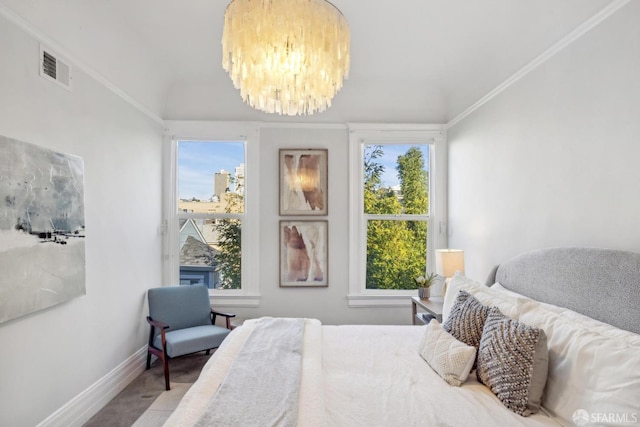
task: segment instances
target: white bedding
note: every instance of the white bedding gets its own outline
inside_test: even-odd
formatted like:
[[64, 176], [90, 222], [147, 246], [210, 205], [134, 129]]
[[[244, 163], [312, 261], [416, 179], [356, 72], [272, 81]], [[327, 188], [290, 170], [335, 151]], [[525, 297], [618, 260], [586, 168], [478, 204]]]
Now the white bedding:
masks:
[[451, 387], [435, 373], [418, 354], [417, 348], [425, 328], [420, 326], [323, 326], [323, 367], [328, 426], [535, 426], [562, 425], [541, 413], [525, 418], [511, 412], [483, 385], [478, 382], [473, 372], [461, 387]]
[[[477, 382], [474, 372], [461, 387], [451, 387], [435, 373], [419, 355], [417, 349], [425, 327], [418, 326], [323, 326], [316, 320], [305, 320], [301, 385], [298, 418], [299, 426], [505, 426], [553, 426], [562, 425], [542, 412], [525, 418], [511, 412], [483, 385]], [[204, 368], [199, 379], [191, 388], [165, 426], [191, 426], [198, 420], [223, 379], [233, 358], [250, 332], [254, 321], [247, 321], [244, 325], [231, 333]]]

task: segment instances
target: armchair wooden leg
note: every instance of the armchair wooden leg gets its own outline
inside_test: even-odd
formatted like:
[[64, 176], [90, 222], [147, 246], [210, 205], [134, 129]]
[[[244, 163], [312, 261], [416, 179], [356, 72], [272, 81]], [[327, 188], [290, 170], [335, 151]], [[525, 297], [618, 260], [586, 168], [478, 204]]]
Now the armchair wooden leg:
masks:
[[151, 352], [149, 351], [147, 352], [147, 356], [146, 369], [148, 370], [150, 369], [151, 361]]
[[170, 390], [169, 370], [168, 362], [168, 358], [164, 354], [162, 358], [163, 362], [165, 381], [165, 386], [167, 391]]

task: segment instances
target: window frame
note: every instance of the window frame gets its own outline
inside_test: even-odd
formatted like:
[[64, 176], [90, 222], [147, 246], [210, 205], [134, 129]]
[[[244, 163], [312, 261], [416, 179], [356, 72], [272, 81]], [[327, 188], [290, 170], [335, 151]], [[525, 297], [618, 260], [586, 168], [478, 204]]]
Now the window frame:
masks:
[[[163, 243], [163, 277], [166, 284], [179, 284], [180, 269], [179, 262], [179, 218], [240, 218], [242, 222], [242, 281], [240, 289], [209, 289], [209, 294], [212, 304], [230, 307], [258, 307], [260, 303], [260, 295], [257, 264], [258, 240], [249, 238], [259, 234], [259, 158], [259, 130], [258, 126], [226, 123], [167, 121], [165, 127], [164, 162], [163, 185], [165, 198], [163, 203], [164, 219], [162, 230], [164, 236]], [[240, 214], [229, 214], [223, 213], [215, 214], [181, 213], [178, 209], [178, 141], [243, 142], [245, 153], [244, 187], [249, 189], [244, 196], [244, 212]]]
[[[366, 289], [366, 253], [367, 219], [384, 219], [385, 215], [364, 214], [364, 188], [363, 184], [364, 164], [364, 146], [374, 144], [430, 144], [429, 163], [429, 207], [427, 217], [427, 261], [428, 271], [435, 271], [435, 249], [447, 247], [446, 218], [446, 174], [447, 158], [446, 133], [444, 125], [393, 125], [349, 124], [349, 185], [350, 191], [349, 204], [350, 254], [349, 288], [347, 298], [350, 307], [383, 307], [406, 306], [409, 297], [417, 295], [415, 290]], [[386, 215], [392, 219], [410, 219], [403, 215], [393, 216]], [[414, 215], [413, 219], [424, 219], [425, 215]]]

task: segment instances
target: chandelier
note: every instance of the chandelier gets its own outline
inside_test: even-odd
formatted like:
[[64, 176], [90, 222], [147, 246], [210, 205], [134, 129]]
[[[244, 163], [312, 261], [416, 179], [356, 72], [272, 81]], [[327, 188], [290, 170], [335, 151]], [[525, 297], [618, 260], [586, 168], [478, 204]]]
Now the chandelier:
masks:
[[232, 79], [235, 88], [239, 89], [243, 100], [252, 107], [263, 112], [290, 115], [308, 115], [324, 111], [331, 106], [331, 100], [343, 84], [343, 79], [348, 77], [350, 60], [350, 34], [346, 19], [335, 6], [325, 0], [233, 0], [226, 8], [222, 41], [223, 53], [222, 65]]

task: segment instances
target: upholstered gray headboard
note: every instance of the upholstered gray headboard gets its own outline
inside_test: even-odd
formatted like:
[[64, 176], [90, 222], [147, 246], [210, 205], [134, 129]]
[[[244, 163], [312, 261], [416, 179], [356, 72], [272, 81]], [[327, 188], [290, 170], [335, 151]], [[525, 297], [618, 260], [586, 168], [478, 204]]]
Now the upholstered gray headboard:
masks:
[[606, 249], [568, 247], [542, 249], [523, 254], [494, 267], [487, 279], [486, 284], [490, 285], [496, 282], [513, 291], [540, 301], [564, 307], [620, 328], [640, 334], [640, 253]]

